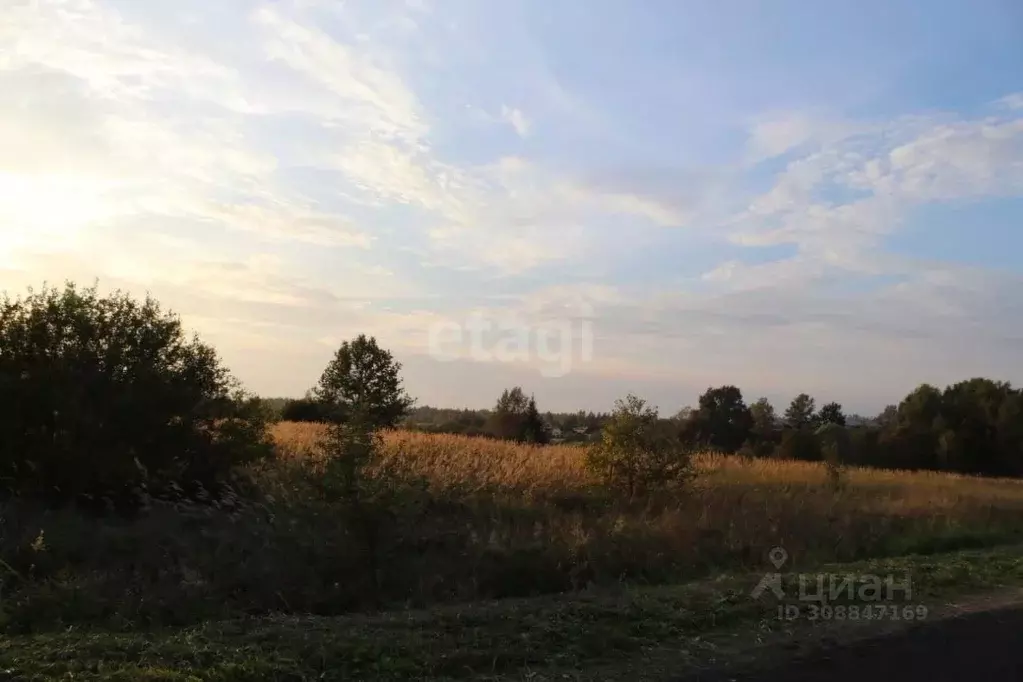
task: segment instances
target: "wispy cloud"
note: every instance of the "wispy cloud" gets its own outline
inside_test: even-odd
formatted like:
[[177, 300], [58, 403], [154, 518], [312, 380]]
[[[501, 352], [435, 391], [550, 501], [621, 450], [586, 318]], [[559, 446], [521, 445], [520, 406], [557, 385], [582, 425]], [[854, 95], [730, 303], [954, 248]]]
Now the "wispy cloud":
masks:
[[[752, 23], [735, 29], [760, 48], [722, 60], [711, 33], [728, 21], [716, 11], [655, 22], [627, 3], [600, 17], [581, 5], [290, 0], [244, 4], [36, 0], [7, 3], [0, 33], [0, 120], [0, 289], [73, 278], [156, 293], [222, 346], [228, 359], [258, 390], [301, 392], [330, 343], [359, 332], [375, 333], [412, 360], [427, 395], [455, 365], [430, 365], [425, 344], [431, 324], [462, 321], [474, 311], [540, 324], [584, 303], [593, 307], [597, 344], [595, 362], [577, 371], [618, 388], [631, 381], [696, 386], [708, 381], [842, 391], [867, 402], [927, 376], [974, 372], [1011, 373], [1021, 333], [1017, 291], [1023, 261], [1000, 269], [919, 243], [895, 251], [890, 240], [909, 233], [929, 234], [920, 212], [941, 216], [945, 231], [988, 231], [975, 241], [1007, 239], [1023, 193], [1023, 108], [1018, 86], [990, 72], [956, 98], [925, 98], [926, 79], [872, 68], [868, 77], [820, 45], [813, 59], [792, 59], [799, 35], [776, 51]], [[859, 77], [847, 101], [815, 98], [832, 72]], [[585, 404], [596, 384], [567, 379], [550, 390]], [[495, 376], [528, 379], [535, 366], [487, 369]], [[465, 391], [473, 396], [483, 380], [467, 370]], [[975, 350], [967, 356], [956, 334], [968, 331]], [[698, 71], [700, 98], [688, 97]], [[936, 58], [923, 44], [918, 63]], [[885, 37], [862, 35], [862, 46]]]
[[291, 18], [268, 6], [264, 6], [254, 12], [253, 21], [265, 31], [264, 48], [269, 59], [284, 63], [306, 78], [326, 88], [335, 98], [334, 115], [321, 123], [346, 125], [360, 134], [415, 146], [429, 132], [416, 96], [396, 74], [375, 64], [369, 56], [335, 40], [319, 29]]
[[[746, 269], [747, 278], [758, 272], [765, 281], [771, 281], [778, 267], [799, 268], [807, 280], [819, 277], [834, 268], [864, 273], [899, 273], [912, 266], [877, 253], [883, 237], [901, 229], [909, 211], [922, 204], [981, 201], [993, 197], [1023, 196], [1023, 118], [989, 116], [973, 119], [958, 119], [943, 115], [895, 120], [888, 124], [844, 125], [845, 135], [835, 135], [835, 128], [800, 140], [811, 148], [793, 160], [776, 177], [770, 189], [752, 200], [748, 209], [733, 218], [731, 240], [747, 246], [794, 244], [800, 253], [789, 262]], [[740, 266], [733, 265], [714, 274], [719, 281], [735, 281]], [[751, 135], [751, 148], [760, 144], [756, 130]]]
[[1014, 93], [999, 99], [997, 103], [1010, 109], [1023, 109], [1023, 93]]
[[502, 119], [510, 125], [520, 137], [525, 138], [529, 136], [532, 124], [526, 117], [521, 110], [514, 108], [510, 108], [506, 106], [502, 106], [502, 111], [501, 113]]

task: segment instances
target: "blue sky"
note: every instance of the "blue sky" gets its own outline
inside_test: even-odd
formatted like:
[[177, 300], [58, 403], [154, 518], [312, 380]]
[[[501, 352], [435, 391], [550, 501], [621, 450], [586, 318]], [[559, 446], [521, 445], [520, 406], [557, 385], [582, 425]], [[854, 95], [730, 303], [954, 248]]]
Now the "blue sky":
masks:
[[[213, 344], [247, 387], [262, 394], [299, 395], [314, 383], [336, 344], [361, 332], [373, 334], [404, 363], [407, 388], [424, 404], [487, 406], [506, 386], [520, 384], [546, 409], [606, 409], [629, 390], [672, 412], [712, 385], [736, 383], [751, 401], [762, 394], [781, 404], [802, 390], [863, 413], [874, 413], [924, 381], [941, 385], [980, 374], [1020, 382], [1023, 347], [1023, 6], [1010, 0], [909, 2], [677, 1], [276, 0], [262, 1], [0, 0], [0, 121], [0, 288], [14, 292], [66, 278], [156, 295]], [[479, 320], [504, 329], [472, 341], [470, 325]], [[444, 330], [462, 335], [439, 353], [436, 338]]]

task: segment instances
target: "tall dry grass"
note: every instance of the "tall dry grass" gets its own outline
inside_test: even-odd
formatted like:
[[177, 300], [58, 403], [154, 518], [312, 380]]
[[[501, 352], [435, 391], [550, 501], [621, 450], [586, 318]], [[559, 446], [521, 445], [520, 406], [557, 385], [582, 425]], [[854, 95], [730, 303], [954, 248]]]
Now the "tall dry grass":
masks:
[[[532, 511], [541, 526], [556, 527], [573, 537], [594, 540], [593, 532], [613, 534], [626, 527], [637, 537], [646, 537], [661, 555], [669, 555], [690, 567], [725, 561], [756, 563], [769, 548], [780, 545], [807, 559], [847, 559], [903, 551], [927, 551], [1011, 540], [1023, 532], [1023, 481], [977, 478], [940, 473], [851, 468], [842, 472], [845, 484], [839, 492], [831, 486], [825, 464], [705, 454], [696, 456], [698, 478], [686, 495], [658, 504], [609, 505], [584, 503], [600, 497], [597, 481], [584, 468], [585, 449], [571, 445], [535, 446], [470, 437], [393, 431], [383, 437], [382, 460], [392, 468], [427, 480], [435, 492], [481, 493], [508, 503], [517, 500]], [[285, 458], [315, 459], [322, 425], [281, 423], [273, 434]]]
[[[585, 471], [582, 448], [567, 445], [541, 446], [518, 444], [513, 442], [455, 435], [438, 435], [407, 431], [384, 432], [381, 459], [390, 469], [425, 478], [438, 489], [456, 487], [460, 489], [495, 490], [499, 489], [540, 492], [581, 490], [597, 482]], [[273, 434], [280, 456], [300, 461], [315, 461], [319, 459], [318, 443], [326, 428], [318, 424], [283, 422], [275, 426]]]
[[[731, 489], [755, 496], [765, 495], [778, 496], [793, 505], [830, 508], [837, 503], [867, 512], [912, 516], [970, 515], [995, 508], [1002, 511], [1023, 513], [1023, 481], [1015, 479], [989, 479], [936, 472], [917, 472], [851, 467], [843, 472], [848, 487], [838, 496], [829, 489], [827, 467], [822, 463], [772, 459], [747, 459], [737, 456], [704, 453], [694, 457], [698, 476], [692, 494], [710, 504], [714, 496], [728, 496]], [[572, 445], [535, 446], [466, 436], [398, 431], [384, 433], [382, 458], [391, 468], [424, 478], [439, 490], [455, 487], [461, 490], [511, 491], [538, 494], [586, 492], [599, 483], [585, 468], [585, 449]], [[324, 426], [316, 424], [284, 422], [275, 425], [273, 435], [281, 456], [295, 460], [316, 460]]]
[[340, 506], [319, 469], [317, 443], [324, 427], [286, 423], [275, 426], [278, 459], [256, 466], [239, 479], [236, 498], [212, 504], [160, 504], [132, 519], [94, 518], [71, 509], [50, 510], [15, 500], [0, 501], [0, 574], [4, 598], [0, 605], [0, 631], [28, 631], [87, 622], [131, 630], [272, 612], [334, 614], [382, 606], [424, 606], [444, 602], [556, 593], [597, 585], [669, 583], [729, 570], [764, 571], [769, 550], [782, 545], [793, 559], [788, 569], [818, 562], [957, 549], [1023, 540], [1023, 483], [939, 474], [850, 469], [843, 474], [845, 484], [836, 488], [823, 464], [698, 455], [696, 481], [682, 492], [630, 501], [615, 499], [586, 472], [583, 448], [572, 446], [537, 447], [466, 437], [397, 432], [384, 435], [381, 456], [395, 494], [370, 548], [345, 504]]

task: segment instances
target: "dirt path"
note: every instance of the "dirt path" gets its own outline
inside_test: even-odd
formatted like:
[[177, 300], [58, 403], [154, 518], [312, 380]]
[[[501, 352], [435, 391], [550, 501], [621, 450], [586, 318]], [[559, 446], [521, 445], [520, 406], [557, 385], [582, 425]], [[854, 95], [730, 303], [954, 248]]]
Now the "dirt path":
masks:
[[1010, 604], [995, 604], [982, 609], [983, 603], [951, 608], [943, 617], [892, 633], [848, 642], [814, 646], [808, 653], [785, 659], [784, 655], [775, 655], [741, 671], [716, 671], [699, 673], [685, 677], [680, 682], [950, 682], [978, 682], [1023, 680], [1023, 605], [1018, 600]]

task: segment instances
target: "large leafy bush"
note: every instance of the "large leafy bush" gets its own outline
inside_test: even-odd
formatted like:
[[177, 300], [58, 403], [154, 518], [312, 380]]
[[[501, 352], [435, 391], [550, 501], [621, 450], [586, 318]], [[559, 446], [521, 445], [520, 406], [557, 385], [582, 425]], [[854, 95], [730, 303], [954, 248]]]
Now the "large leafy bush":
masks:
[[63, 289], [45, 288], [21, 298], [0, 300], [0, 487], [16, 493], [38, 495], [61, 501], [106, 498], [123, 503], [138, 499], [140, 491], [194, 493], [216, 487], [234, 465], [255, 460], [271, 451], [266, 430], [267, 415], [256, 400], [245, 398], [211, 347], [185, 335], [179, 318], [162, 310], [152, 298], [139, 302], [120, 292], [101, 297], [95, 288], [81, 289], [70, 283]]

